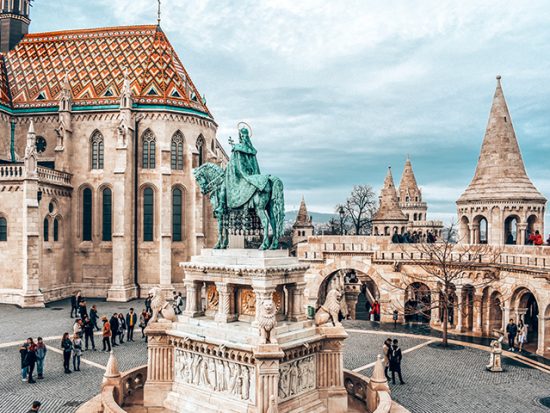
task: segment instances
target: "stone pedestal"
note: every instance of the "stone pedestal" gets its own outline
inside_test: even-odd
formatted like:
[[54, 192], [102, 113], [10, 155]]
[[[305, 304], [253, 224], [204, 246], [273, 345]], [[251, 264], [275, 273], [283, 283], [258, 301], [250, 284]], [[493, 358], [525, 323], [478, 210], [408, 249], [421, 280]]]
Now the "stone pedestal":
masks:
[[128, 285], [115, 285], [111, 286], [107, 292], [107, 301], [118, 302], [127, 302], [133, 299], [137, 298], [137, 288], [133, 283]]
[[[347, 411], [347, 394], [343, 382], [342, 344], [347, 335], [341, 327], [318, 328], [306, 318], [303, 297], [305, 267], [285, 251], [227, 250], [203, 250], [200, 256], [193, 257], [190, 262], [179, 264], [184, 269], [188, 300], [185, 313], [172, 326], [160, 328], [155, 324], [146, 330], [149, 337], [149, 370], [145, 391], [146, 406], [160, 406], [182, 413], [266, 413], [274, 404], [280, 413], [338, 413]], [[261, 334], [261, 327], [275, 318], [278, 324], [267, 334]], [[206, 305], [200, 299], [200, 291], [204, 286], [206, 291]], [[269, 314], [269, 305], [272, 301], [276, 310]]]

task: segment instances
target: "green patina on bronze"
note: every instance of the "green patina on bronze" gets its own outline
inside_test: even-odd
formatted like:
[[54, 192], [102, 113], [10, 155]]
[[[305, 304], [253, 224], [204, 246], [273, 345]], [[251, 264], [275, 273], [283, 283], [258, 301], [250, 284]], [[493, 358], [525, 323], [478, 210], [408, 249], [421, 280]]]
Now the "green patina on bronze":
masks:
[[[238, 234], [254, 234], [263, 231], [263, 239], [260, 249], [277, 249], [284, 229], [284, 194], [283, 183], [279, 178], [269, 175], [262, 175], [256, 158], [257, 152], [252, 143], [249, 129], [244, 127], [239, 130], [239, 143], [235, 144], [230, 140], [232, 151], [230, 161], [225, 169], [215, 164], [207, 163], [195, 169], [194, 174], [202, 193], [209, 196], [214, 210], [214, 215], [218, 223], [218, 240], [215, 249], [227, 249], [229, 233]], [[271, 227], [271, 241], [268, 233]]]

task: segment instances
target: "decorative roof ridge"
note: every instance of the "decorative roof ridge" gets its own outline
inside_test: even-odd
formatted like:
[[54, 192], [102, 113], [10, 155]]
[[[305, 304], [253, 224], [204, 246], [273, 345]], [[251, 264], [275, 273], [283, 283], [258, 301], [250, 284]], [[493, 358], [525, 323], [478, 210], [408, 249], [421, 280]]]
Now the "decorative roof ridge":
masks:
[[23, 43], [27, 40], [31, 40], [46, 37], [65, 36], [69, 35], [88, 34], [111, 32], [119, 31], [124, 30], [124, 31], [133, 30], [148, 30], [157, 31], [157, 25], [131, 25], [129, 26], [113, 26], [96, 28], [80, 29], [76, 29], [57, 31], [48, 32], [32, 33], [26, 34], [22, 40]]

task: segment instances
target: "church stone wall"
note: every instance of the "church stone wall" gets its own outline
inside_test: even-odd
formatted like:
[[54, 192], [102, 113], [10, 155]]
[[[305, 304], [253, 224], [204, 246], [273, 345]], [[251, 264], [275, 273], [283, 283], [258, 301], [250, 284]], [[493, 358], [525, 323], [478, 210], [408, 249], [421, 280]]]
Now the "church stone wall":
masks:
[[22, 288], [23, 245], [23, 236], [24, 218], [23, 207], [24, 203], [23, 186], [20, 184], [5, 183], [0, 181], [0, 216], [7, 220], [7, 242], [0, 242], [0, 283], [0, 300], [4, 294], [1, 290], [15, 289]]

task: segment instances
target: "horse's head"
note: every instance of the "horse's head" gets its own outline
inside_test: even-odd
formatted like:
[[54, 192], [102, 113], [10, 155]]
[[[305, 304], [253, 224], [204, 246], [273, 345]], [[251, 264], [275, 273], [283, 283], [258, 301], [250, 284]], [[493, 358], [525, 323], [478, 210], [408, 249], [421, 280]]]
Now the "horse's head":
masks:
[[210, 163], [206, 163], [194, 169], [193, 173], [198, 184], [200, 188], [202, 194], [208, 194], [218, 187], [221, 183], [221, 179], [224, 175], [224, 170], [217, 165]]

